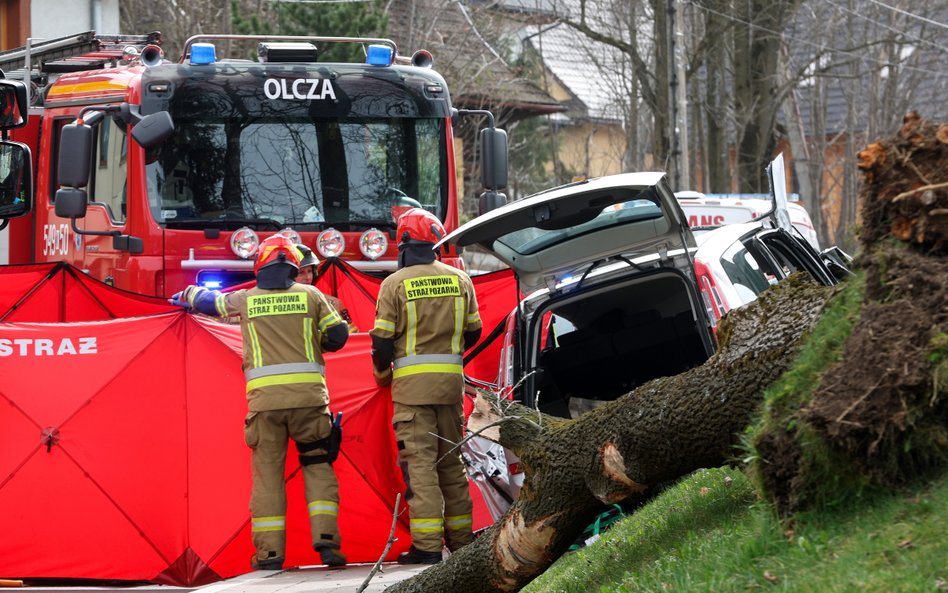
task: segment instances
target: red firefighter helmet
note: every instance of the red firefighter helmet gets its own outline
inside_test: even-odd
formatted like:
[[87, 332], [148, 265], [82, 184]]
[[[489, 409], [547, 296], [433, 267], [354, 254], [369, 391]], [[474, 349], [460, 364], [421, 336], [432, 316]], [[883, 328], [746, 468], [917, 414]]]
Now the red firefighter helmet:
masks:
[[254, 268], [254, 273], [257, 274], [260, 269], [275, 263], [287, 263], [293, 266], [294, 268], [299, 269], [302, 255], [291, 239], [280, 234], [276, 234], [263, 240], [258, 247], [257, 258]]
[[398, 218], [396, 234], [399, 243], [418, 242], [437, 243], [446, 233], [442, 223], [434, 214], [422, 208], [415, 207], [408, 210]]

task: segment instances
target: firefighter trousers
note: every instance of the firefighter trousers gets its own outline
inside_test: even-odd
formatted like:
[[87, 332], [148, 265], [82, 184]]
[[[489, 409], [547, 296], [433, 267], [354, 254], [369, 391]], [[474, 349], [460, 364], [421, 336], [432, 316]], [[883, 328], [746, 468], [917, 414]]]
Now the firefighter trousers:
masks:
[[[325, 439], [327, 444], [331, 429], [331, 414], [326, 406], [249, 413], [245, 421], [245, 441], [252, 449], [252, 491], [250, 505], [252, 520], [252, 537], [258, 558], [265, 560], [268, 556], [285, 557], [286, 512], [285, 465], [289, 438], [301, 446]], [[303, 478], [314, 547], [326, 546], [339, 549], [341, 543], [337, 521], [339, 504], [338, 483], [334, 470], [329, 463], [322, 462], [303, 465]], [[300, 460], [317, 458], [328, 454], [325, 446], [307, 451]]]
[[449, 405], [408, 405], [395, 402], [393, 420], [403, 472], [407, 469], [406, 481], [408, 488], [406, 497], [410, 513], [410, 527], [413, 545], [417, 549], [428, 552], [440, 551], [444, 543], [452, 552], [472, 541], [472, 505], [468, 483], [459, 448], [450, 451], [462, 438], [463, 408], [461, 403]]

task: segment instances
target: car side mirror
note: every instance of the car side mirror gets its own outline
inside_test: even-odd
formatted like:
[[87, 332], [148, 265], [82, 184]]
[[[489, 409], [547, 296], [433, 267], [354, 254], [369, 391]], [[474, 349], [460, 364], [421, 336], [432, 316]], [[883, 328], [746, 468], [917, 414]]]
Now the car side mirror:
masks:
[[847, 253], [837, 246], [833, 246], [824, 250], [820, 253], [820, 257], [835, 279], [841, 281], [852, 275], [851, 267], [854, 259]]

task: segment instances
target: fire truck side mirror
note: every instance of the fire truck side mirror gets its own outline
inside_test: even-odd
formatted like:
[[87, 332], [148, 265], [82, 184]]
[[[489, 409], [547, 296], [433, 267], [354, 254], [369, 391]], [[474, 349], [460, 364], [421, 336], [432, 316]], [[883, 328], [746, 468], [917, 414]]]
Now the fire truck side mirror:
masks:
[[506, 195], [500, 192], [490, 191], [485, 191], [479, 196], [478, 205], [478, 215], [482, 215], [490, 211], [505, 205], [507, 201]]
[[28, 146], [19, 142], [4, 141], [0, 143], [0, 219], [9, 219], [25, 215], [31, 211], [32, 193], [32, 163], [30, 150]]
[[126, 251], [132, 254], [140, 254], [144, 252], [144, 243], [142, 238], [134, 236], [118, 234], [120, 235], [113, 235], [113, 249], [117, 250]]
[[480, 133], [480, 150], [481, 154], [480, 165], [482, 186], [488, 190], [503, 190], [507, 184], [508, 162], [508, 148], [506, 130], [491, 127], [482, 129]]
[[0, 81], [0, 129], [6, 130], [22, 127], [27, 124], [27, 92], [25, 84], [21, 81], [4, 79]]
[[88, 198], [85, 190], [71, 187], [65, 187], [58, 189], [55, 195], [55, 212], [56, 216], [64, 218], [81, 218], [85, 217]]
[[61, 133], [58, 163], [58, 184], [75, 188], [87, 186], [90, 174], [91, 162], [91, 154], [94, 137], [94, 131], [91, 126], [81, 123], [74, 123], [63, 126]]
[[138, 144], [147, 150], [152, 148], [160, 144], [174, 132], [174, 126], [173, 121], [170, 115], [167, 111], [161, 111], [143, 117], [139, 122], [135, 124], [131, 132], [132, 136]]

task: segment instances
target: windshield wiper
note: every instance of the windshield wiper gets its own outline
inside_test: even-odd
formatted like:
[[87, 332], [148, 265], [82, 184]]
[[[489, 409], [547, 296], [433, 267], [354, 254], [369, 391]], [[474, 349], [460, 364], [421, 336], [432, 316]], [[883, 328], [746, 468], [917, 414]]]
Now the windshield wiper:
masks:
[[301, 223], [304, 224], [315, 224], [323, 229], [334, 228], [341, 231], [346, 231], [367, 230], [374, 227], [382, 229], [386, 229], [394, 231], [397, 227], [396, 223], [390, 220], [374, 219], [369, 219], [365, 220], [337, 221], [323, 221], [316, 223]]
[[207, 228], [216, 229], [228, 229], [235, 230], [241, 226], [251, 226], [257, 230], [268, 229], [281, 230], [286, 226], [273, 219], [259, 218], [229, 218], [197, 219], [194, 218], [177, 220], [173, 219], [164, 220], [163, 223], [167, 228], [186, 229], [193, 229], [198, 230]]
[[374, 219], [369, 219], [365, 220], [349, 221], [349, 224], [355, 226], [360, 226], [375, 227], [388, 228], [394, 230], [397, 228], [396, 222], [391, 220]]
[[224, 216], [220, 218], [207, 221], [204, 222], [227, 225], [230, 224], [238, 224], [242, 225], [268, 228], [272, 228], [276, 230], [281, 230], [287, 226], [273, 219], [267, 218], [244, 218]]

